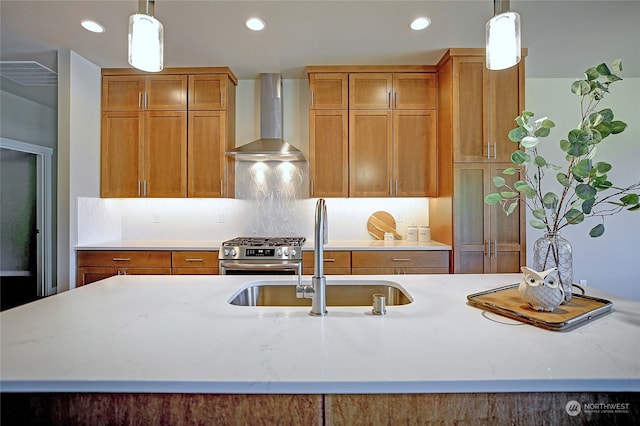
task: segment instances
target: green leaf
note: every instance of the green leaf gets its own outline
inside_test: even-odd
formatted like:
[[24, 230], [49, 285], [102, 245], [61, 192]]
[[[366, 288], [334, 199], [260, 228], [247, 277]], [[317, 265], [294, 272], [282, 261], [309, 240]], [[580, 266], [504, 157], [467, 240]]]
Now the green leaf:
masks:
[[568, 152], [571, 147], [571, 143], [567, 140], [561, 140], [560, 143], [560, 147], [563, 152]]
[[537, 219], [539, 219], [541, 220], [546, 218], [546, 213], [545, 209], [539, 208], [537, 209], [533, 209], [532, 212], [533, 216]]
[[602, 120], [605, 122], [609, 123], [613, 121], [614, 116], [613, 112], [610, 108], [606, 108], [596, 113], [602, 116]]
[[592, 169], [592, 164], [591, 160], [587, 159], [583, 159], [575, 165], [573, 167], [571, 170], [574, 176], [579, 177], [584, 179], [588, 177]]
[[595, 203], [595, 198], [591, 198], [591, 199], [586, 200], [583, 202], [581, 207], [584, 214], [591, 214], [593, 206]]
[[541, 125], [541, 127], [548, 129], [555, 127], [555, 123], [551, 120], [545, 118], [542, 122]]
[[485, 203], [489, 205], [493, 205], [498, 203], [502, 201], [502, 197], [499, 195], [501, 194], [494, 193], [487, 195], [484, 199]]
[[509, 139], [514, 142], [520, 142], [524, 137], [528, 136], [528, 131], [522, 127], [517, 127], [519, 128], [512, 129], [508, 134]]
[[612, 66], [615, 74], [622, 72], [622, 63], [621, 59], [617, 59], [613, 61]]
[[538, 145], [539, 141], [537, 137], [527, 136], [521, 139], [520, 143], [521, 145], [526, 148], [532, 148]]
[[539, 167], [543, 167], [547, 164], [545, 159], [544, 158], [540, 156], [536, 156], [534, 160], [535, 165]]
[[526, 153], [518, 150], [513, 152], [511, 156], [511, 160], [514, 164], [521, 165], [525, 165], [531, 162], [531, 156]]
[[585, 71], [585, 76], [586, 76], [588, 80], [595, 80], [599, 78], [600, 74], [597, 68], [595, 67], [591, 67]]
[[597, 71], [600, 75], [610, 75], [611, 73], [609, 69], [605, 63], [601, 63], [596, 67]]
[[604, 121], [604, 117], [600, 114], [598, 113], [592, 113], [589, 117], [589, 122], [591, 126], [596, 126], [602, 122]]
[[539, 127], [534, 133], [535, 136], [538, 137], [547, 137], [550, 133], [550, 129], [545, 127]]
[[576, 186], [575, 191], [577, 196], [583, 200], [589, 200], [594, 198], [597, 192], [595, 188], [588, 184], [580, 184]]
[[519, 195], [518, 193], [509, 191], [502, 191], [504, 192], [500, 192], [500, 196], [505, 199], [509, 199], [518, 197]]
[[569, 224], [574, 225], [576, 225], [584, 221], [584, 214], [582, 211], [575, 209], [570, 209], [565, 216], [565, 218]]
[[599, 237], [604, 234], [605, 228], [603, 224], [598, 224], [590, 230], [589, 235], [594, 238]]
[[558, 196], [555, 193], [551, 192], [547, 192], [543, 197], [543, 204], [545, 208], [552, 209], [556, 210], [555, 209], [557, 205], [558, 200]]
[[504, 170], [503, 171], [502, 173], [506, 175], [514, 175], [517, 171], [517, 169], [513, 168], [508, 168]]
[[546, 224], [543, 222], [539, 220], [534, 220], [536, 219], [532, 220], [528, 223], [534, 228], [539, 229], [544, 229], [546, 228]]
[[505, 186], [505, 179], [499, 176], [497, 176], [493, 178], [493, 182], [495, 186], [499, 188], [500, 187]]
[[620, 201], [625, 205], [634, 205], [639, 203], [640, 202], [640, 198], [638, 194], [627, 194], [621, 198]]
[[530, 185], [527, 182], [523, 181], [516, 181], [514, 184], [514, 188], [519, 192], [523, 193], [527, 198], [531, 198], [535, 197], [536, 193], [536, 190]]
[[558, 173], [556, 176], [557, 181], [563, 186], [568, 188], [569, 187], [571, 186], [571, 182], [567, 175], [564, 173]]
[[514, 212], [518, 205], [518, 203], [517, 201], [513, 201], [505, 211], [506, 215], [508, 216], [512, 214]]
[[573, 93], [581, 96], [587, 94], [591, 91], [591, 87], [589, 83], [585, 80], [576, 80], [571, 86], [571, 92]]
[[595, 169], [598, 175], [604, 175], [612, 169], [612, 168], [611, 164], [604, 162], [597, 162], [594, 166]]
[[640, 210], [640, 203], [632, 207], [627, 209], [629, 211], [635, 211]]
[[627, 124], [625, 122], [621, 121], [613, 121], [610, 123], [611, 127], [610, 129], [612, 134], [617, 134], [622, 132], [627, 128]]

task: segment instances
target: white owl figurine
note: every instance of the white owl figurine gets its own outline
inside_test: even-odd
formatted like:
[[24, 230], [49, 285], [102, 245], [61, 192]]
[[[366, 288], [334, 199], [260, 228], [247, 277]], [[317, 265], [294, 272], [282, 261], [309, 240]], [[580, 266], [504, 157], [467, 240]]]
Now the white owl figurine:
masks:
[[556, 267], [542, 272], [538, 272], [524, 266], [521, 267], [524, 277], [519, 285], [518, 290], [524, 297], [530, 306], [535, 310], [552, 312], [564, 301], [564, 291], [560, 283]]

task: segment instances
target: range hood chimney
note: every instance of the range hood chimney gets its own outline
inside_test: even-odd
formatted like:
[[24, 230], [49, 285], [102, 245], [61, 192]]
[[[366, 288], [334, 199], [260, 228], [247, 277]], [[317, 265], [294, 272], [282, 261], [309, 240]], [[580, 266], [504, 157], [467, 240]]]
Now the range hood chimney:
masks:
[[303, 152], [283, 140], [282, 78], [279, 74], [260, 74], [260, 138], [225, 153], [241, 161], [298, 161], [305, 160]]

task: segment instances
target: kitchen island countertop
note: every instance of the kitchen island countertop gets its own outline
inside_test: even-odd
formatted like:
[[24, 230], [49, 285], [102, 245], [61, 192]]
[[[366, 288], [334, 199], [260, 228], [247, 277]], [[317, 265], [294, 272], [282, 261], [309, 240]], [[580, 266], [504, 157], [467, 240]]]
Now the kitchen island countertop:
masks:
[[0, 313], [2, 392], [144, 392], [167, 393], [411, 393], [593, 391], [640, 391], [640, 302], [619, 298], [589, 289], [588, 294], [608, 298], [615, 303], [612, 312], [569, 331], [554, 332], [510, 320], [467, 305], [466, 295], [520, 281], [521, 274], [479, 275], [330, 276], [327, 280], [387, 280], [396, 282], [409, 292], [414, 301], [408, 305], [387, 307], [387, 316], [374, 316], [368, 307], [329, 307], [327, 317], [311, 317], [307, 307], [243, 307], [227, 303], [238, 290], [256, 280], [274, 280], [274, 276], [123, 276], [113, 277]]
[[[76, 250], [198, 250], [218, 250], [223, 242], [222, 240], [118, 240], [112, 241], [76, 245]], [[324, 246], [325, 250], [418, 250], [422, 251], [439, 250], [451, 250], [451, 246], [435, 241], [423, 242], [400, 240], [391, 241], [375, 240], [331, 240]], [[314, 241], [308, 239], [303, 246], [303, 251], [312, 251], [314, 248]]]

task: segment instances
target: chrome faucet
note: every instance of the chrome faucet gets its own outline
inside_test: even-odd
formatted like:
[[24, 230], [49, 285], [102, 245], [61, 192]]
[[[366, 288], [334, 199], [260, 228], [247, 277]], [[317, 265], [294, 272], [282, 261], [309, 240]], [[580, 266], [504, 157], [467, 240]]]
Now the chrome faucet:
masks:
[[326, 205], [324, 199], [319, 199], [316, 204], [315, 220], [314, 249], [314, 274], [311, 285], [298, 285], [296, 291], [297, 298], [311, 298], [312, 300], [310, 315], [315, 316], [323, 316], [327, 314], [326, 305], [326, 280], [323, 265], [324, 261], [323, 256], [324, 245], [328, 240], [327, 215]]

